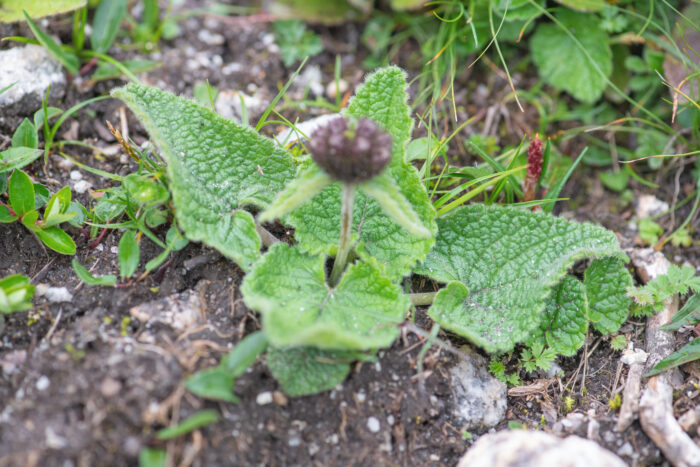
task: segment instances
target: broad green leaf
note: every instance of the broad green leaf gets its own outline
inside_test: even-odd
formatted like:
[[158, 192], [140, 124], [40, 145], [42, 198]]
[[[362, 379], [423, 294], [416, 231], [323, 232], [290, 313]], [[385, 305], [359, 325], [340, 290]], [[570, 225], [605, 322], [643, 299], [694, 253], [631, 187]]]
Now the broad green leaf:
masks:
[[33, 149], [38, 149], [38, 134], [35, 126], [26, 117], [15, 131], [12, 138], [12, 147], [14, 148], [25, 147]]
[[19, 169], [24, 167], [40, 157], [41, 151], [32, 148], [24, 147], [19, 147], [15, 148], [11, 148], [0, 152], [0, 173], [10, 172], [14, 169]]
[[632, 300], [626, 296], [626, 289], [633, 285], [633, 279], [622, 261], [617, 258], [605, 258], [593, 261], [586, 271], [584, 281], [589, 307], [589, 318], [594, 328], [604, 334], [616, 333], [627, 318]]
[[588, 326], [588, 319], [587, 312], [588, 304], [584, 284], [573, 276], [567, 275], [552, 290], [551, 296], [545, 301], [545, 313], [542, 321], [536, 330], [531, 335], [527, 342], [530, 347], [537, 342], [550, 348], [558, 354], [569, 356], [574, 355], [584, 343]]
[[[406, 146], [410, 136], [413, 123], [409, 115], [404, 72], [396, 67], [389, 67], [380, 70], [369, 76], [350, 103], [347, 113], [356, 118], [366, 117], [373, 120], [390, 133], [393, 139], [392, 160], [385, 175], [394, 179], [401, 195], [407, 199], [423, 225], [434, 235], [436, 231], [435, 213], [416, 169], [405, 161]], [[407, 275], [416, 263], [424, 259], [434, 242], [432, 236], [427, 238], [418, 237], [404, 229], [385, 213], [377, 202], [367, 197], [360, 186], [354, 202], [353, 227], [359, 238], [356, 248], [358, 255], [363, 259], [376, 258], [387, 276], [396, 281]], [[314, 254], [323, 253], [334, 256], [339, 241], [340, 221], [340, 187], [335, 184], [328, 187], [312, 200], [291, 213], [285, 220], [296, 229], [295, 236], [303, 250]]]
[[200, 371], [189, 377], [185, 382], [185, 387], [191, 392], [196, 395], [204, 398], [224, 401], [238, 404], [239, 400], [233, 393], [235, 380], [232, 374], [219, 366]]
[[34, 197], [35, 195], [34, 208], [35, 210], [39, 210], [49, 202], [51, 194], [47, 187], [39, 183], [34, 183]]
[[516, 343], [525, 341], [543, 320], [546, 300], [554, 286], [560, 282], [574, 262], [582, 259], [614, 256], [626, 260], [613, 233], [593, 224], [581, 224], [541, 213], [499, 206], [468, 205], [438, 219], [439, 231], [435, 246], [423, 264], [416, 268], [417, 273], [427, 275], [441, 282], [459, 281], [465, 288], [459, 289], [453, 284], [439, 292], [428, 314], [443, 327], [466, 337], [490, 352], [510, 351]]
[[[581, 101], [591, 103], [600, 98], [607, 84], [606, 80], [612, 72], [612, 53], [608, 43], [608, 35], [599, 27], [599, 19], [593, 15], [566, 10], [560, 10], [556, 15], [562, 26], [555, 24], [543, 24], [539, 25], [531, 40], [531, 49], [534, 61], [543, 80], [556, 88], [563, 89]], [[567, 29], [581, 45], [584, 50], [579, 47], [574, 40], [562, 27]]]
[[140, 451], [138, 459], [139, 467], [166, 467], [166, 463], [167, 457], [165, 449], [149, 448], [144, 448]]
[[133, 230], [126, 230], [119, 241], [118, 250], [118, 259], [121, 277], [131, 277], [137, 270], [140, 258], [140, 251], [139, 244], [137, 240], [137, 231]]
[[285, 188], [278, 196], [276, 200], [258, 217], [261, 222], [268, 222], [284, 215], [308, 201], [317, 195], [325, 188], [334, 181], [316, 164], [309, 164], [305, 167], [301, 168], [297, 175]]
[[72, 263], [73, 269], [80, 280], [88, 285], [95, 286], [114, 286], [117, 282], [117, 277], [114, 275], [93, 276], [86, 268], [79, 263], [77, 259], [73, 258]]
[[116, 36], [127, 9], [127, 0], [101, 0], [95, 12], [92, 27], [93, 30], [90, 38], [92, 49], [96, 52], [104, 53], [108, 51]]
[[32, 32], [41, 45], [45, 47], [48, 52], [55, 58], [72, 74], [77, 74], [79, 70], [79, 59], [74, 53], [65, 51], [47, 34], [41, 30], [27, 14], [25, 10], [24, 15], [26, 20]]
[[0, 3], [0, 22], [7, 23], [24, 20], [23, 9], [27, 12], [31, 18], [38, 18], [63, 13], [83, 7], [87, 4], [87, 0], [53, 0], [49, 1], [45, 0], [2, 0]]
[[156, 89], [132, 83], [113, 92], [114, 96], [123, 100], [141, 121], [168, 163], [168, 177], [179, 224], [190, 241], [203, 241], [238, 263], [247, 272], [258, 257], [261, 243], [252, 216], [241, 208], [247, 205], [255, 205], [264, 209], [295, 173], [294, 165], [289, 155], [283, 150], [275, 147], [272, 141], [259, 135], [251, 128], [238, 125], [193, 102]]
[[10, 206], [17, 216], [21, 216], [34, 209], [35, 195], [34, 186], [31, 180], [27, 174], [20, 170], [15, 170], [10, 177], [8, 185]]
[[556, 0], [557, 2], [574, 10], [585, 12], [593, 12], [600, 11], [606, 6], [606, 2], [603, 0]]
[[72, 238], [65, 232], [55, 225], [35, 232], [41, 241], [49, 248], [59, 253], [69, 255], [74, 255], [76, 251], [76, 246]]
[[0, 205], [0, 223], [8, 223], [16, 221], [19, 217], [11, 214], [9, 209], [8, 207], [4, 205]]
[[332, 389], [342, 382], [348, 376], [350, 369], [349, 364], [340, 352], [330, 352], [308, 347], [279, 349], [273, 347], [268, 350], [267, 357], [268, 368], [280, 385], [285, 393], [290, 396], [300, 396], [313, 394]]
[[651, 371], [645, 374], [646, 378], [660, 373], [671, 368], [673, 368], [689, 362], [699, 360], [700, 358], [700, 338], [696, 338], [683, 347], [660, 361]]
[[335, 0], [331, 1], [323, 0], [273, 0], [267, 4], [267, 10], [273, 17], [281, 19], [297, 18], [310, 23], [320, 23], [330, 25], [343, 23], [358, 20], [364, 16], [361, 11], [353, 7], [351, 3], [346, 0]]
[[33, 210], [25, 213], [24, 214], [21, 219], [21, 223], [28, 229], [33, 232], [41, 231], [42, 227], [37, 225], [39, 214], [37, 210]]
[[125, 176], [122, 182], [124, 187], [132, 198], [137, 202], [146, 206], [153, 206], [164, 203], [168, 199], [169, 195], [166, 187], [161, 183], [159, 183], [150, 177], [133, 174]]
[[66, 186], [53, 195], [47, 203], [44, 213], [44, 225], [48, 226], [57, 224], [61, 222], [52, 222], [51, 219], [62, 214], [65, 214], [70, 206], [71, 200], [71, 194], [70, 187]]
[[220, 418], [218, 412], [212, 409], [206, 409], [195, 413], [178, 424], [177, 426], [165, 428], [160, 430], [156, 433], [156, 437], [161, 440], [167, 440], [190, 433], [190, 432], [207, 425], [217, 422]]
[[277, 347], [308, 346], [337, 350], [363, 350], [389, 346], [398, 335], [397, 323], [402, 322], [410, 303], [399, 287], [381, 275], [376, 268], [366, 263], [358, 263], [350, 265], [336, 288], [331, 290], [325, 283], [325, 256], [304, 254], [297, 248], [281, 243], [273, 245], [245, 278], [241, 288], [245, 303], [251, 308], [262, 314], [263, 328], [270, 344]]

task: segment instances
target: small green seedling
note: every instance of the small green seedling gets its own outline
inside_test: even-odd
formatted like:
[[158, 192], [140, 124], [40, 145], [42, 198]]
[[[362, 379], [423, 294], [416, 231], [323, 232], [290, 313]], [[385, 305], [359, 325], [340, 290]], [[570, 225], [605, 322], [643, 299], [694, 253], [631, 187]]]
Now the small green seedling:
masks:
[[[33, 183], [28, 175], [21, 170], [15, 169], [9, 179], [8, 188], [9, 200], [7, 204], [0, 202], [0, 223], [19, 221], [47, 247], [59, 253], [69, 255], [75, 254], [76, 246], [72, 238], [57, 225], [68, 222], [78, 225], [84, 220], [83, 210], [76, 203], [71, 203], [71, 192], [69, 187], [64, 187], [48, 199], [49, 191], [42, 185]], [[43, 216], [40, 220], [39, 209], [45, 205]]]
[[0, 279], [0, 313], [7, 314], [19, 311], [24, 311], [32, 308], [32, 300], [35, 287], [31, 285], [28, 277], [20, 274], [16, 274]]
[[308, 31], [304, 23], [298, 20], [281, 20], [272, 24], [276, 42], [279, 47], [282, 60], [285, 66], [290, 67], [296, 62], [307, 57], [312, 57], [320, 53], [323, 49], [323, 47], [320, 36], [310, 31]]

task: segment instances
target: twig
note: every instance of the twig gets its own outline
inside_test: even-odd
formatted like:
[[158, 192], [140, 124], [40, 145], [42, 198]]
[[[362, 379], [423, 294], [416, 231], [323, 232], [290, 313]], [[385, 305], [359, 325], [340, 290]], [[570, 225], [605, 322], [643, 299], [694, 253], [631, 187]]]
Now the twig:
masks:
[[273, 245], [281, 241], [276, 237], [264, 227], [256, 223], [256, 231], [260, 237], [264, 246], [268, 248]]
[[641, 386], [641, 380], [644, 368], [644, 364], [647, 360], [648, 354], [640, 349], [632, 350], [626, 350], [620, 361], [630, 366], [623, 394], [623, 400], [616, 427], [616, 431], [621, 432], [626, 430], [632, 423], [637, 416], [639, 408], [639, 401]]
[[[645, 432], [661, 450], [669, 462], [676, 467], [688, 467], [700, 465], [700, 449], [678, 424], [673, 414], [673, 389], [670, 383], [670, 372], [665, 372], [650, 378], [643, 392], [639, 405], [640, 411], [639, 416], [642, 428]], [[649, 355], [646, 368], [651, 368], [674, 350], [675, 341], [672, 334], [658, 329], [664, 324], [669, 321], [678, 308], [678, 299], [677, 295], [667, 301], [662, 311], [648, 318], [645, 338]], [[639, 274], [645, 282], [652, 280], [662, 274], [666, 273], [670, 264], [662, 254], [651, 249], [639, 249], [630, 252], [630, 256]]]

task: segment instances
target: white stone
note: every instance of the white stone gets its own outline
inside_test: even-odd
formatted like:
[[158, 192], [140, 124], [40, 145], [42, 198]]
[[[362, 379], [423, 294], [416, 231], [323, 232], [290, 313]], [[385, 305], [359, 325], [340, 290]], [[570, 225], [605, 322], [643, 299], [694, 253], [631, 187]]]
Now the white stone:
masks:
[[41, 284], [36, 287], [35, 291], [35, 295], [40, 296], [45, 296], [48, 301], [56, 303], [61, 302], [68, 302], [72, 301], [73, 297], [66, 287], [49, 287], [43, 284]]
[[316, 65], [307, 66], [301, 74], [295, 80], [292, 85], [293, 89], [302, 92], [308, 87], [311, 94], [315, 96], [322, 96], [324, 92], [324, 87], [321, 80], [323, 79], [320, 67]]
[[254, 115], [260, 112], [265, 108], [266, 102], [257, 94], [251, 95], [238, 91], [222, 90], [217, 96], [214, 106], [216, 111], [222, 116], [240, 123], [243, 115], [243, 107], [241, 100], [245, 106], [247, 114], [249, 118]]
[[635, 209], [636, 217], [639, 219], [643, 219], [651, 217], [655, 215], [660, 214], [669, 210], [669, 204], [660, 200], [652, 195], [642, 195], [637, 198], [637, 204]]
[[39, 109], [49, 87], [51, 87], [50, 94], [52, 98], [61, 98], [65, 90], [66, 80], [60, 63], [47, 52], [46, 48], [36, 45], [27, 45], [23, 47], [14, 47], [0, 52], [0, 90], [15, 83], [12, 87], [0, 95], [0, 114], [9, 115], [29, 115]]
[[78, 180], [73, 186], [73, 190], [77, 193], [82, 194], [86, 192], [92, 187], [92, 183], [90, 181], [84, 180]]
[[367, 426], [370, 431], [374, 433], [375, 433], [379, 432], [381, 427], [380, 423], [378, 419], [374, 417], [369, 417], [367, 422]]
[[81, 172], [77, 170], [74, 170], [70, 172], [70, 179], [75, 181], [80, 180], [84, 177], [83, 176]]
[[563, 439], [543, 432], [527, 430], [506, 430], [498, 433], [483, 435], [466, 453], [459, 462], [458, 467], [520, 467], [543, 466], [590, 467], [623, 467], [627, 464], [614, 454], [606, 450], [596, 443], [573, 435]]
[[37, 380], [36, 385], [36, 389], [40, 391], [45, 391], [50, 385], [50, 381], [48, 377], [44, 375], [43, 375]]
[[464, 429], [471, 429], [479, 427], [491, 427], [496, 425], [505, 417], [507, 406], [507, 389], [506, 385], [492, 376], [488, 369], [488, 363], [483, 357], [472, 354], [466, 359], [462, 359], [459, 364], [450, 370], [451, 382], [455, 397], [453, 409], [454, 415], [463, 420]]
[[270, 391], [266, 391], [258, 394], [256, 398], [256, 403], [259, 405], [265, 405], [269, 404], [273, 402], [273, 393]]
[[338, 93], [343, 94], [349, 89], [349, 84], [342, 78], [338, 80], [337, 85], [335, 80], [328, 83], [326, 87], [326, 93], [327, 97], [331, 99], [335, 99]]

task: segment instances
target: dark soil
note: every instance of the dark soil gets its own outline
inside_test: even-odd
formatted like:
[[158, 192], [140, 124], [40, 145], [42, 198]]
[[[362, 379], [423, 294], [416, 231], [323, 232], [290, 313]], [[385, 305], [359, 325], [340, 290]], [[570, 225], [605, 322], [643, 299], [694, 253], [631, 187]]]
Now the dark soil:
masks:
[[[261, 360], [235, 382], [239, 405], [207, 402], [188, 393], [182, 384], [188, 375], [216, 364], [242, 337], [260, 328], [256, 315], [246, 308], [238, 289], [244, 273], [211, 249], [193, 243], [176, 253], [153, 274], [120, 288], [82, 286], [72, 270], [71, 258], [45, 251], [33, 236], [18, 224], [1, 224], [0, 229], [0, 278], [16, 272], [30, 276], [33, 283], [66, 288], [74, 296], [70, 302], [52, 303], [38, 296], [33, 311], [8, 315], [0, 339], [0, 465], [34, 466], [95, 465], [134, 465], [143, 447], [163, 447], [176, 465], [453, 465], [485, 429], [474, 430], [467, 436], [451, 409], [454, 400], [448, 372], [457, 359], [434, 346], [424, 359], [424, 372], [418, 375], [417, 362], [421, 338], [407, 331], [391, 348], [379, 353], [378, 363], [356, 363], [349, 378], [336, 389], [315, 396], [285, 398]], [[587, 348], [591, 355], [560, 359], [563, 376], [522, 375], [526, 392], [510, 392], [507, 417], [496, 429], [506, 429], [510, 421], [550, 431], [555, 421], [574, 411], [589, 417], [575, 433], [596, 440], [634, 465], [662, 465], [665, 460], [636, 423], [624, 433], [614, 433], [615, 413], [608, 403], [624, 384], [626, 372], [608, 338], [591, 334]], [[163, 41], [155, 57], [164, 64], [146, 76], [144, 82], [191, 97], [194, 84], [207, 80], [221, 90], [241, 89], [269, 102], [292, 73], [265, 44], [270, 24], [237, 18], [197, 17], [182, 21], [182, 35], [171, 41]], [[625, 247], [635, 245], [634, 233], [626, 230], [632, 207], [617, 205], [616, 198], [601, 188], [597, 178], [582, 169], [564, 193], [579, 201], [571, 217], [598, 222], [616, 231]], [[324, 84], [332, 81], [336, 53], [341, 56], [343, 77], [353, 88], [363, 77], [362, 61], [367, 52], [359, 44], [362, 25], [352, 24], [336, 28], [315, 28], [323, 36], [325, 52], [309, 62], [322, 68]], [[457, 76], [459, 119], [499, 104], [508, 84], [493, 74], [478, 76], [467, 70]], [[123, 112], [121, 102], [110, 100], [95, 103], [61, 128], [78, 132], [74, 137], [105, 148], [115, 144], [103, 121], [119, 124]], [[135, 318], [133, 308], [171, 297], [162, 307], [190, 300], [198, 304], [196, 325], [185, 332], [161, 323], [144, 324]], [[77, 259], [97, 274], [118, 273], [116, 250], [120, 231], [110, 231], [94, 250], [78, 230], [72, 229], [78, 248]], [[156, 430], [172, 425], [203, 408], [214, 408], [222, 415], [219, 422], [172, 441], [158, 441]], [[535, 114], [520, 114], [512, 102], [503, 107], [515, 119], [500, 124], [502, 144], [511, 144], [538, 127]], [[83, 149], [64, 147], [71, 156], [91, 166], [123, 175], [136, 169], [125, 157], [96, 155]], [[45, 171], [40, 161], [27, 170], [54, 190], [69, 183], [69, 171], [58, 154], [52, 154]], [[59, 106], [63, 108], [108, 91], [122, 82], [91, 83], [79, 78]], [[679, 384], [678, 414], [697, 403], [697, 373]], [[414, 76], [419, 71], [415, 44], [406, 43], [396, 60]], [[697, 264], [697, 248], [667, 249], [666, 253], [674, 262]], [[642, 323], [629, 322], [621, 331], [639, 348], [644, 348]], [[136, 120], [128, 116], [129, 136], [139, 145], [148, 139]], [[142, 265], [161, 251], [145, 237], [141, 242]], [[10, 137], [19, 119], [0, 121], [0, 136]], [[285, 116], [307, 118], [321, 112], [288, 107]], [[202, 42], [198, 33], [204, 29], [224, 39], [215, 45]], [[82, 172], [95, 189], [109, 187], [110, 181]], [[670, 203], [673, 198], [673, 180], [670, 174], [666, 189], [655, 194]], [[483, 117], [465, 129], [461, 137], [484, 130]], [[416, 323], [429, 330], [432, 324], [419, 308]], [[257, 395], [273, 391], [273, 403], [260, 405]], [[113, 53], [118, 59], [131, 58], [138, 52], [115, 49]], [[474, 162], [459, 144], [453, 150], [467, 163]], [[367, 428], [370, 416], [381, 422], [377, 433]], [[69, 23], [58, 21], [50, 26], [63, 33]], [[487, 94], [474, 93], [475, 81], [486, 86]], [[636, 194], [651, 191], [632, 182]], [[87, 206], [92, 201], [86, 193], [77, 198]], [[455, 345], [464, 344], [450, 335], [440, 334]], [[619, 450], [629, 442], [633, 453]], [[676, 213], [678, 219], [688, 214], [687, 208]]]

